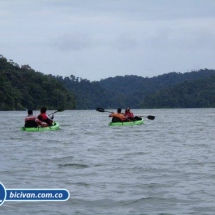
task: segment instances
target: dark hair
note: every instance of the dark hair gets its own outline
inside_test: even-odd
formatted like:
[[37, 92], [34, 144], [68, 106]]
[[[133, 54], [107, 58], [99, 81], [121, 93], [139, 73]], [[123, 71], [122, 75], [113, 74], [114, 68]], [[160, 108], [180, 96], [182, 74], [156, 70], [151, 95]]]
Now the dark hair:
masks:
[[32, 110], [28, 110], [28, 113], [29, 115], [34, 113], [33, 112]]
[[46, 109], [47, 111], [46, 107], [42, 107], [41, 109], [41, 113], [46, 113]]
[[121, 108], [118, 108], [117, 111], [117, 113], [121, 113]]

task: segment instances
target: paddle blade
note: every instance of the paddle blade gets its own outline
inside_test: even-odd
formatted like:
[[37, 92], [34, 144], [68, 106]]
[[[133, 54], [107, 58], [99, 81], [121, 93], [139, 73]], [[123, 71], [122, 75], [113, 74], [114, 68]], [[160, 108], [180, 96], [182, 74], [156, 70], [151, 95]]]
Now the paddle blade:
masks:
[[155, 118], [155, 116], [150, 115], [146, 117], [149, 119], [152, 120], [156, 119]]
[[60, 107], [57, 111], [57, 112], [61, 112], [65, 110], [61, 108]]
[[56, 114], [55, 113], [64, 111], [64, 109], [60, 108], [59, 109], [51, 114], [48, 115]]
[[102, 108], [98, 107], [97, 109], [96, 107], [96, 111], [100, 112], [104, 112], [106, 111]]

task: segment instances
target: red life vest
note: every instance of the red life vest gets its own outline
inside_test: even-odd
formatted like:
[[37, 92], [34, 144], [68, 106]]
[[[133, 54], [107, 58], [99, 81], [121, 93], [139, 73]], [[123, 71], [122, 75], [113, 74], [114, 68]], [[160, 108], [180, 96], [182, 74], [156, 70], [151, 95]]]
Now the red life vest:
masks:
[[48, 119], [48, 117], [46, 113], [42, 113], [37, 117], [42, 121], [43, 121], [47, 119]]
[[133, 113], [132, 112], [129, 112], [125, 113], [126, 118], [127, 117], [132, 117], [130, 118], [134, 117]]
[[25, 119], [25, 127], [37, 127], [38, 125], [36, 119], [36, 117], [34, 116], [27, 116]]
[[34, 116], [28, 116], [25, 118], [25, 122], [28, 121], [35, 121], [36, 117]]
[[42, 114], [38, 115], [38, 119], [43, 122], [46, 122], [50, 127], [52, 125], [53, 121], [50, 119], [49, 118], [47, 114], [45, 113], [40, 113]]

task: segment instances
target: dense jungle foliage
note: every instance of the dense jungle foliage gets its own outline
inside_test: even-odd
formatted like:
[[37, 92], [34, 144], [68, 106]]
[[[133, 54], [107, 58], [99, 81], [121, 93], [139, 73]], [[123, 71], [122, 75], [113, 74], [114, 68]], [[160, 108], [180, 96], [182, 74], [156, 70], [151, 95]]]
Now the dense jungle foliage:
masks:
[[0, 110], [14, 110], [35, 109], [40, 109], [43, 105], [50, 109], [56, 109], [60, 108], [67, 109], [95, 109], [99, 107], [114, 109], [119, 107], [124, 108], [128, 107], [135, 108], [202, 108], [215, 107], [215, 70], [203, 69], [198, 71], [194, 71], [183, 73], [173, 72], [150, 78], [133, 75], [111, 77], [103, 80], [90, 82], [89, 80], [76, 77], [73, 74], [68, 77], [48, 75], [35, 71], [28, 65], [24, 65], [20, 66], [12, 61], [7, 59], [0, 55]]
[[[146, 78], [139, 76], [131, 75], [111, 77], [97, 82], [91, 82], [85, 79], [76, 78], [75, 76], [65, 77], [58, 76], [57, 79], [64, 84], [64, 86], [76, 95], [77, 109], [95, 109], [96, 107], [111, 108], [116, 108], [120, 107], [124, 108], [128, 107], [135, 108], [181, 108], [194, 107], [198, 108], [203, 107], [214, 107], [215, 98], [212, 96], [215, 91], [215, 81], [213, 77], [215, 74], [215, 70], [203, 69], [202, 70], [183, 73], [179, 73], [173, 72], [150, 78]], [[175, 93], [176, 90], [179, 93]], [[185, 89], [190, 89], [189, 91]], [[173, 100], [175, 101], [173, 105]]]
[[60, 83], [56, 79], [50, 75], [45, 75], [39, 72], [34, 71], [29, 65], [24, 65], [20, 67], [19, 65], [15, 63], [11, 60], [9, 61], [0, 54], [0, 110], [21, 110], [30, 109], [37, 110], [44, 106], [45, 106], [49, 109], [56, 109], [60, 108], [69, 109], [75, 109], [75, 100], [73, 95]]
[[149, 96], [148, 96], [144, 99], [144, 103], [142, 103], [142, 107], [153, 108], [158, 108], [156, 107], [163, 108], [206, 108], [204, 107], [211, 108], [215, 108], [215, 75], [203, 80], [198, 80], [193, 82], [187, 81], [170, 87], [157, 92]]

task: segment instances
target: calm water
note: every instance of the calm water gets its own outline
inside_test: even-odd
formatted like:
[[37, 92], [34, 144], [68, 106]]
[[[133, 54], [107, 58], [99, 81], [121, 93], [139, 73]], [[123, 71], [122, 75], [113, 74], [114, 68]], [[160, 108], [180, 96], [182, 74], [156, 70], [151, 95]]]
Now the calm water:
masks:
[[[0, 208], [0, 214], [14, 215], [18, 214], [27, 215], [31, 214], [52, 215], [89, 214], [93, 215], [102, 214], [108, 215], [112, 214], [121, 215], [162, 215], [166, 214], [170, 215], [207, 214], [215, 215], [215, 109], [172, 109], [168, 110], [134, 110], [135, 114], [156, 116], [155, 120], [145, 119], [145, 125], [129, 127], [107, 127], [109, 120], [108, 113], [102, 113], [94, 111], [64, 111], [55, 115], [55, 120], [59, 122], [61, 127], [59, 131], [32, 133], [27, 133], [19, 131], [26, 113], [25, 111], [0, 112], [1, 123], [0, 128], [1, 135], [0, 142], [0, 180], [6, 188], [27, 188], [31, 189], [42, 188], [46, 189], [57, 188], [69, 189], [70, 199], [65, 202], [5, 202]], [[39, 111], [35, 111], [36, 116]]]

